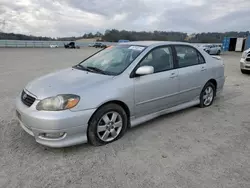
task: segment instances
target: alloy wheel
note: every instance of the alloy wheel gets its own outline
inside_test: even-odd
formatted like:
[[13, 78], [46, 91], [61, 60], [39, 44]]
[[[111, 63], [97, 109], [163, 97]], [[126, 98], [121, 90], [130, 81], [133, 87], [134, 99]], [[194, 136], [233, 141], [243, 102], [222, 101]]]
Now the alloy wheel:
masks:
[[103, 115], [99, 121], [97, 127], [97, 134], [100, 140], [107, 142], [113, 141], [120, 133], [122, 129], [123, 123], [122, 118], [120, 114], [114, 111], [110, 112], [109, 112]]
[[212, 103], [214, 96], [214, 91], [212, 87], [210, 86], [208, 86], [205, 90], [203, 96], [204, 105], [207, 106], [208, 106]]

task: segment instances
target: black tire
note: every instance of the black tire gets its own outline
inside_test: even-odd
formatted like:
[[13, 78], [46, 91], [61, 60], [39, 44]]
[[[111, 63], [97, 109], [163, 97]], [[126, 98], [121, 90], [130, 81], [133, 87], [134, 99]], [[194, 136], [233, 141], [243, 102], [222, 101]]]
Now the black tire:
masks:
[[[209, 82], [204, 86], [204, 87], [201, 92], [200, 97], [200, 105], [198, 105], [202, 108], [204, 108], [212, 105], [216, 94], [216, 89], [213, 83]], [[211, 87], [213, 91], [212, 99], [210, 103], [209, 104], [205, 104], [204, 97], [204, 95], [207, 93], [205, 92], [208, 87]]]
[[218, 49], [217, 55], [220, 55], [221, 51], [219, 50]]
[[[87, 133], [88, 139], [88, 141], [91, 145], [98, 146], [104, 145], [112, 142], [119, 139], [120, 138], [124, 135], [127, 129], [128, 125], [128, 118], [126, 113], [124, 109], [120, 106], [116, 104], [112, 103], [110, 103], [99, 108], [94, 114], [91, 118], [89, 122]], [[114, 140], [105, 142], [99, 138], [97, 132], [97, 128], [98, 124], [101, 119], [106, 113], [111, 112], [111, 111], [114, 112], [118, 113], [121, 116], [122, 120], [122, 128], [120, 132], [116, 138], [114, 138]]]

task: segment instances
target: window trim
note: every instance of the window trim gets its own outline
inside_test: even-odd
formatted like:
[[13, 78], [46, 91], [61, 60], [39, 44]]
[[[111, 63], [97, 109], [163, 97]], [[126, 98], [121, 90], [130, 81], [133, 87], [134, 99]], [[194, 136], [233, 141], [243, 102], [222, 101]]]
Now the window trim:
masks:
[[162, 48], [167, 47], [171, 49], [172, 53], [173, 64], [173, 68], [165, 70], [163, 70], [152, 74], [155, 74], [168, 71], [173, 70], [178, 68], [178, 66], [176, 60], [174, 48], [172, 45], [159, 45], [161, 46], [157, 46], [153, 48], [144, 55], [144, 56], [138, 63], [131, 72], [129, 77], [131, 78], [140, 77], [139, 75], [135, 75], [137, 74], [135, 73], [138, 68], [139, 68], [142, 61], [154, 50], [159, 49], [157, 48]]
[[[176, 63], [178, 68], [179, 69], [187, 67], [190, 67], [198, 65], [206, 64], [206, 61], [204, 57], [199, 50], [198, 50], [194, 47], [189, 45], [181, 44], [174, 44], [172, 45], [174, 50], [175, 54], [174, 54], [176, 59]], [[194, 65], [190, 65], [181, 67], [179, 66], [179, 62], [177, 56], [177, 52], [175, 47], [179, 47], [178, 46], [184, 47], [188, 47], [193, 48], [196, 52], [198, 57], [199, 54], [203, 60], [203, 64], [199, 59], [199, 63]]]

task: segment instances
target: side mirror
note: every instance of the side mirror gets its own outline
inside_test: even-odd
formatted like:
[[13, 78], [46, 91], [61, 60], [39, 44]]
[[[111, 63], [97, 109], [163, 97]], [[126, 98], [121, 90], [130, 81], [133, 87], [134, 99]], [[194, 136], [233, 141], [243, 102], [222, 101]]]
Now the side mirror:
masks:
[[154, 73], [154, 67], [150, 66], [143, 66], [139, 67], [136, 71], [136, 74], [139, 75], [146, 75]]

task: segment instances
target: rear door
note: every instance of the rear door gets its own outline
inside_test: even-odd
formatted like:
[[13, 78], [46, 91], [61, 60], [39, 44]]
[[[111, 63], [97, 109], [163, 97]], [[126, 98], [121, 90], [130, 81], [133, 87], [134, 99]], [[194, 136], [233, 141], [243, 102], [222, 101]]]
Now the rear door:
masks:
[[174, 48], [175, 48], [176, 56], [178, 67], [179, 78], [180, 86], [179, 103], [183, 103], [191, 101], [199, 98], [200, 93], [207, 79], [207, 73], [205, 60], [204, 58], [198, 50], [191, 46], [185, 45], [175, 45]]

